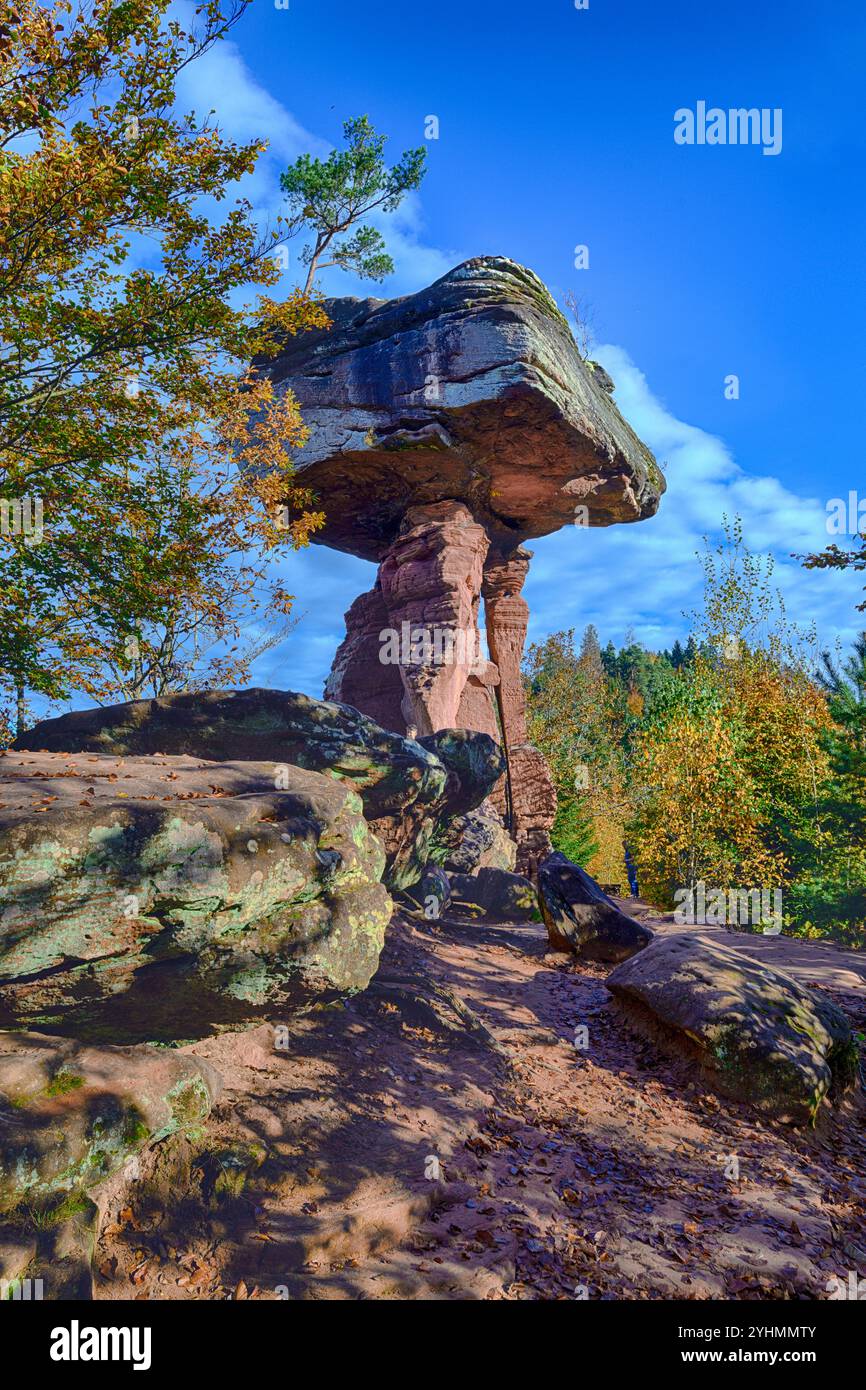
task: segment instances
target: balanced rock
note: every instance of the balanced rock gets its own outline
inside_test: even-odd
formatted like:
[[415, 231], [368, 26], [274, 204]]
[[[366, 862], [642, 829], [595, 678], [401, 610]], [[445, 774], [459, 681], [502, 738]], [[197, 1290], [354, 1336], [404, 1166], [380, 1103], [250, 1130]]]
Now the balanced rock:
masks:
[[616, 968], [606, 983], [631, 1020], [661, 1043], [698, 1062], [708, 1081], [720, 1092], [776, 1118], [800, 1125], [814, 1120], [824, 1097], [836, 1098], [856, 1082], [859, 1053], [844, 1013], [818, 992], [803, 987], [788, 976], [700, 935], [684, 932], [656, 938], [649, 948]]
[[70, 1040], [31, 1033], [0, 1033], [0, 1213], [7, 1214], [23, 1203], [33, 1207], [48, 1205], [62, 1193], [91, 1190], [147, 1145], [175, 1133], [192, 1131], [204, 1121], [220, 1091], [220, 1077], [206, 1062], [174, 1051], [147, 1047], [92, 1047]]
[[543, 861], [538, 870], [539, 898], [551, 948], [555, 951], [571, 951], [580, 956], [598, 961], [619, 962], [644, 949], [653, 940], [653, 932], [623, 913], [584, 870], [570, 861], [561, 852], [554, 852]]
[[577, 506], [584, 505], [590, 525], [635, 521], [655, 513], [665, 481], [653, 457], [619, 413], [610, 393], [611, 382], [581, 359], [568, 324], [539, 277], [506, 257], [477, 257], [458, 266], [428, 288], [400, 300], [333, 298], [324, 302], [332, 327], [291, 337], [280, 354], [259, 364], [277, 386], [287, 385], [299, 401], [311, 436], [296, 460], [302, 482], [315, 490], [326, 516], [325, 527], [314, 536], [317, 542], [381, 563], [410, 507], [451, 500], [463, 501], [499, 553], [507, 553], [526, 538], [546, 535], [574, 522]]
[[184, 755], [216, 761], [253, 761], [267, 766], [272, 783], [281, 781], [286, 764], [329, 775], [357, 791], [374, 835], [384, 844], [387, 856], [386, 883], [395, 888], [406, 888], [418, 879], [427, 859], [427, 846], [438, 825], [482, 802], [501, 776], [505, 761], [492, 739], [479, 733], [457, 736], [430, 749], [384, 729], [356, 709], [285, 691], [251, 689], [174, 695], [82, 711], [40, 722], [15, 742], [15, 748], [122, 756], [159, 754]]
[[[311, 434], [296, 462], [300, 478], [316, 495], [327, 520], [312, 540], [379, 563], [377, 582], [346, 614], [347, 630], [326, 686], [327, 697], [352, 704], [397, 733], [455, 727], [484, 732], [503, 744], [508, 770], [493, 795], [517, 844], [518, 866], [528, 874], [548, 852], [557, 799], [545, 760], [527, 741], [520, 667], [529, 611], [521, 593], [531, 555], [521, 542], [572, 525], [577, 545], [584, 527], [639, 521], [654, 514], [666, 484], [656, 462], [620, 414], [613, 399], [613, 384], [601, 368], [582, 359], [566, 321], [537, 275], [505, 257], [480, 257], [467, 261], [418, 294], [391, 301], [343, 298], [324, 301], [332, 326], [292, 337], [278, 355], [255, 364], [276, 386], [295, 395]], [[483, 597], [490, 660], [479, 652], [478, 617]]]
[[182, 756], [116, 758], [105, 754], [5, 753], [0, 766], [0, 1026], [29, 1025], [117, 1042], [200, 1037], [218, 1029], [364, 988], [376, 969], [392, 904], [381, 879], [386, 855], [362, 814], [361, 798], [343, 781], [286, 765], [275, 783], [273, 763], [209, 762]]

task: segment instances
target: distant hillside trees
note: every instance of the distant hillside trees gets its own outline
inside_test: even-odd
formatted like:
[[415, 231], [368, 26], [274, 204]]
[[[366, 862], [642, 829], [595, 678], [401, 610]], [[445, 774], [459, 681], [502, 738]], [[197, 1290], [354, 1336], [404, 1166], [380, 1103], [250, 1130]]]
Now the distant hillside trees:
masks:
[[[623, 858], [626, 845], [636, 865], [641, 895], [662, 908], [674, 907], [676, 890], [704, 884], [727, 889], [782, 888], [786, 929], [804, 934], [831, 934], [866, 945], [866, 634], [842, 666], [817, 652], [814, 636], [791, 625], [772, 582], [772, 561], [750, 553], [737, 521], [727, 526], [723, 544], [704, 553], [705, 600], [688, 641], [654, 653], [629, 638], [621, 648], [599, 644], [595, 629], [588, 629], [577, 653], [573, 631], [555, 634], [530, 649], [525, 667], [531, 734], [550, 758], [561, 802], [553, 834], [554, 844], [600, 879], [627, 890]], [[574, 771], [587, 768], [584, 786]]]

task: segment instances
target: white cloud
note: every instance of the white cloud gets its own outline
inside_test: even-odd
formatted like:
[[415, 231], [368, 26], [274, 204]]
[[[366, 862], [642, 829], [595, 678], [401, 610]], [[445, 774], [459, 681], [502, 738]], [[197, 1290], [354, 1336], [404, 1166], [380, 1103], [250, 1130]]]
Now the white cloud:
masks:
[[[737, 464], [723, 441], [677, 418], [652, 392], [645, 376], [621, 347], [606, 346], [594, 352], [615, 380], [618, 406], [638, 434], [667, 466], [668, 490], [655, 517], [636, 524], [589, 529], [574, 526], [528, 544], [535, 553], [525, 591], [531, 610], [530, 640], [538, 641], [552, 631], [595, 623], [603, 640], [621, 643], [629, 628], [651, 650], [667, 647], [690, 632], [689, 613], [701, 608], [703, 575], [699, 559], [705, 534], [714, 542], [720, 538], [722, 516], [741, 516], [747, 545], [756, 552], [775, 554], [775, 582], [784, 596], [790, 617], [805, 627], [815, 620], [822, 641], [831, 647], [838, 635], [846, 646], [863, 625], [854, 609], [862, 597], [862, 575], [806, 571], [790, 554], [820, 550], [827, 542], [824, 499], [799, 496], [775, 477], [751, 474]], [[357, 595], [373, 585], [376, 568], [367, 562], [314, 545], [282, 562], [286, 581], [305, 617], [279, 653], [267, 655], [255, 671], [256, 682], [303, 690], [319, 697], [336, 649], [344, 634], [342, 615]]]
[[827, 544], [825, 499], [798, 495], [776, 477], [749, 473], [735, 461], [724, 441], [677, 418], [652, 391], [645, 376], [622, 347], [607, 345], [594, 351], [616, 383], [616, 401], [623, 415], [664, 465], [668, 487], [656, 517], [633, 525], [589, 530], [573, 528], [531, 543], [535, 555], [526, 589], [532, 613], [530, 636], [536, 641], [552, 630], [594, 622], [604, 640], [621, 641], [629, 626], [648, 647], [667, 646], [690, 631], [687, 614], [701, 607], [703, 576], [696, 552], [703, 552], [703, 535], [718, 541], [723, 517], [741, 516], [746, 543], [754, 553], [772, 553], [776, 564], [774, 580], [787, 605], [789, 616], [805, 627], [814, 620], [822, 640], [831, 646], [838, 636], [847, 644], [862, 626], [854, 607], [862, 598], [862, 578], [852, 573], [806, 571], [792, 555], [820, 550]]
[[328, 143], [306, 130], [286, 108], [255, 80], [236, 45], [229, 40], [215, 46], [182, 71], [177, 82], [177, 106], [183, 110], [195, 110], [200, 117], [213, 110], [218, 124], [230, 138], [240, 143], [262, 139], [267, 140], [269, 157], [278, 160], [282, 168], [305, 151], [323, 158], [330, 149]]

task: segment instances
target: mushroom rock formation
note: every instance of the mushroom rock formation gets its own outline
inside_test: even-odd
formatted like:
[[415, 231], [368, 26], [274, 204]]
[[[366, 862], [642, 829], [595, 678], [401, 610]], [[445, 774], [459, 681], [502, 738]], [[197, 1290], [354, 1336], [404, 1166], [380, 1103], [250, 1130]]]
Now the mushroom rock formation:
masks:
[[[496, 799], [518, 843], [518, 866], [527, 873], [547, 851], [556, 801], [546, 762], [527, 740], [521, 665], [529, 612], [521, 591], [532, 554], [521, 543], [569, 525], [607, 525], [641, 520], [655, 513], [665, 483], [655, 460], [616, 410], [610, 378], [600, 367], [581, 358], [566, 321], [535, 274], [504, 257], [482, 257], [465, 262], [424, 291], [394, 301], [346, 298], [324, 301], [332, 326], [290, 339], [279, 356], [257, 363], [278, 389], [293, 391], [311, 435], [297, 462], [299, 481], [314, 491], [327, 520], [313, 540], [379, 563], [377, 585], [353, 603], [325, 691], [327, 698], [351, 704], [397, 733], [464, 727], [492, 734], [503, 742], [508, 771]], [[489, 662], [477, 646], [477, 619], [483, 598]]]

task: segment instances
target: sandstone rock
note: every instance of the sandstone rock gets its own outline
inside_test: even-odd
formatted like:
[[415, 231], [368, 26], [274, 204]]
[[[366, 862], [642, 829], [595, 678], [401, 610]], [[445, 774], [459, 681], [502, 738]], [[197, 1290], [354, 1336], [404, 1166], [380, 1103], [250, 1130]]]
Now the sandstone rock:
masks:
[[409, 890], [409, 895], [423, 910], [426, 917], [432, 921], [441, 917], [451, 902], [451, 884], [448, 876], [443, 869], [431, 863], [425, 870], [419, 882]]
[[[402, 709], [405, 692], [398, 665], [378, 659], [383, 649], [382, 636], [390, 627], [391, 621], [378, 582], [373, 590], [358, 596], [345, 614], [346, 636], [337, 651], [324, 690], [325, 701], [345, 704], [363, 712], [383, 728], [404, 736], [409, 723]], [[475, 727], [461, 722], [460, 727]]]
[[656, 938], [647, 950], [616, 968], [606, 983], [631, 1018], [663, 1043], [698, 1061], [709, 1082], [721, 1092], [777, 1118], [800, 1124], [813, 1120], [824, 1096], [837, 1097], [856, 1081], [858, 1051], [845, 1015], [821, 993], [804, 988], [789, 977], [699, 935], [682, 933]]
[[505, 763], [502, 751], [492, 738], [484, 734], [458, 729], [442, 729], [436, 733], [419, 738], [417, 742], [444, 765], [449, 776], [442, 799], [442, 818], [446, 820], [473, 810], [485, 800], [502, 775]]
[[385, 557], [410, 507], [449, 500], [465, 503], [495, 549], [507, 552], [529, 537], [546, 535], [575, 521], [576, 507], [584, 505], [590, 526], [638, 520], [655, 512], [665, 482], [653, 458], [620, 415], [600, 375], [581, 360], [567, 323], [539, 278], [505, 257], [479, 257], [461, 264], [424, 291], [398, 300], [329, 299], [324, 303], [332, 328], [291, 337], [280, 355], [257, 364], [277, 385], [293, 391], [312, 434], [296, 460], [302, 482], [317, 493], [327, 520], [315, 541], [379, 562]]
[[505, 829], [501, 816], [488, 798], [475, 810], [455, 817], [435, 833], [431, 846], [431, 857], [449, 873], [471, 873], [483, 867], [497, 868], [511, 871], [515, 869], [517, 846]]
[[32, 1230], [10, 1224], [0, 1226], [0, 1298], [17, 1298], [21, 1301], [29, 1294], [32, 1299], [34, 1292], [32, 1287], [26, 1287], [24, 1281], [31, 1277], [30, 1270], [37, 1252], [37, 1240]]
[[381, 883], [385, 853], [364, 818], [360, 799], [345, 782], [286, 765], [275, 788], [273, 763], [210, 763], [182, 756], [157, 758], [6, 752], [0, 766], [0, 1026], [27, 1023], [116, 1042], [199, 1037], [221, 1028], [365, 987], [377, 966], [392, 903]]
[[[391, 638], [391, 665], [396, 663], [405, 692], [402, 707], [407, 722], [423, 734], [457, 726], [461, 698], [468, 676], [479, 661], [477, 618], [483, 564], [489, 543], [484, 530], [461, 503], [445, 501], [433, 505], [411, 507], [403, 518], [397, 537], [380, 564], [379, 583], [388, 615]], [[390, 653], [381, 644], [377, 656], [381, 665]]]
[[464, 903], [478, 907], [484, 916], [494, 921], [529, 921], [534, 919], [538, 911], [538, 904], [534, 888], [530, 880], [521, 875], [494, 868], [481, 868], [476, 875], [455, 874], [450, 876], [452, 897], [456, 904]]
[[556, 789], [544, 755], [529, 742], [510, 746], [508, 750], [508, 809], [505, 820], [512, 826], [517, 846], [517, 867], [520, 872], [533, 876], [537, 873], [539, 864], [550, 855], [550, 829], [554, 822], [557, 805]]
[[521, 547], [505, 555], [499, 554], [485, 569], [483, 587], [488, 647], [499, 674], [496, 696], [507, 759], [506, 782], [500, 793], [507, 820], [517, 844], [517, 865], [521, 873], [535, 875], [538, 865], [551, 851], [550, 833], [557, 807], [555, 787], [544, 757], [527, 739], [522, 663], [529, 613], [528, 605], [521, 594], [532, 553]]
[[527, 575], [532, 552], [520, 547], [504, 555], [498, 553], [484, 570], [482, 590], [484, 598], [488, 648], [499, 674], [498, 699], [506, 746], [524, 744], [527, 740], [524, 692], [521, 668], [529, 615], [529, 609], [521, 591]]
[[457, 719], [457, 727], [489, 734], [498, 743], [501, 736], [497, 713], [496, 688], [499, 682], [499, 673], [494, 663], [488, 661], [483, 664], [479, 663], [469, 674], [461, 696]]
[[581, 956], [594, 960], [620, 962], [644, 949], [653, 940], [653, 933], [648, 928], [628, 917], [602, 891], [589, 875], [559, 852], [555, 852], [542, 862], [538, 871], [539, 898], [551, 948], [556, 951], [572, 951]]
[[[256, 364], [280, 390], [292, 390], [312, 431], [296, 465], [325, 510], [326, 523], [313, 540], [379, 562], [377, 586], [353, 605], [326, 689], [328, 697], [352, 703], [397, 733], [461, 727], [503, 738], [509, 772], [496, 800], [518, 845], [518, 866], [530, 874], [550, 851], [549, 833], [556, 807], [553, 784], [540, 754], [527, 743], [520, 666], [529, 610], [520, 593], [531, 554], [519, 542], [570, 525], [604, 525], [652, 516], [666, 485], [654, 459], [620, 415], [612, 399], [613, 383], [599, 365], [582, 361], [566, 321], [535, 274], [501, 256], [466, 261], [423, 292], [396, 301], [338, 299], [325, 302], [332, 327], [291, 338], [278, 356]], [[490, 662], [444, 661], [427, 656], [436, 633], [475, 637], [480, 591], [484, 594]], [[400, 634], [401, 660], [381, 662], [382, 636]]]
[[220, 1077], [206, 1062], [178, 1052], [146, 1047], [91, 1047], [71, 1040], [26, 1033], [0, 1033], [0, 1212], [7, 1214], [23, 1203], [36, 1208], [52, 1203], [60, 1194], [90, 1190], [123, 1165], [144, 1146], [178, 1131], [192, 1131], [204, 1121], [220, 1091]]
[[287, 764], [341, 779], [361, 795], [364, 814], [388, 855], [386, 882], [397, 889], [415, 882], [426, 860], [426, 847], [435, 827], [448, 777], [441, 763], [419, 745], [384, 730], [357, 710], [292, 692], [254, 689], [174, 695], [82, 711], [38, 723], [14, 744], [17, 749], [103, 753], [121, 756], [144, 754], [181, 754], [218, 761], [254, 761], [265, 765], [271, 782]]

